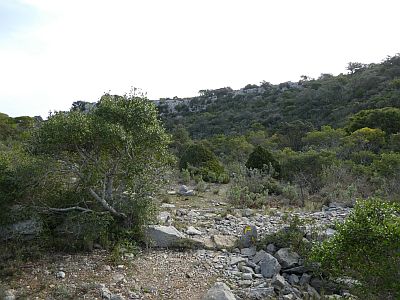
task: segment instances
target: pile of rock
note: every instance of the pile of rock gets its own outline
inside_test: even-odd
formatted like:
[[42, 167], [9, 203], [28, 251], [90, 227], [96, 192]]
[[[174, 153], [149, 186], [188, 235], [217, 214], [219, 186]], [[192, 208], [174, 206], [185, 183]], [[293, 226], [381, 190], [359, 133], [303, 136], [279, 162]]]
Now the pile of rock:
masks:
[[[303, 265], [303, 261], [300, 256], [289, 248], [285, 248], [277, 249], [273, 244], [269, 244], [265, 252], [264, 250], [257, 251], [254, 247], [251, 248], [235, 249], [235, 253], [226, 252], [219, 256], [214, 257], [214, 262], [218, 262], [215, 258], [219, 258], [219, 260], [225, 264], [216, 264], [215, 267], [223, 269], [225, 276], [225, 281], [231, 286], [232, 291], [228, 288], [229, 292], [227, 292], [227, 286], [219, 283], [211, 288], [203, 299], [285, 299], [322, 299], [319, 293], [321, 290], [322, 282], [318, 277], [314, 277], [308, 268]], [[329, 295], [324, 299], [335, 299], [340, 298], [340, 295]], [[224, 296], [233, 292], [237, 298], [232, 298]], [[209, 295], [225, 295], [223, 296], [213, 298]], [[203, 250], [200, 255], [207, 257]]]

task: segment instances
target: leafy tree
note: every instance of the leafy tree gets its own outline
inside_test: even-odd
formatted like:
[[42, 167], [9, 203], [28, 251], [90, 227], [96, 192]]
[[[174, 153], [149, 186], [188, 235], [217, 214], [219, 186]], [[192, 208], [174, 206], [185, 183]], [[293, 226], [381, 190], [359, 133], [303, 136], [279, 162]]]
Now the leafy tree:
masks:
[[[49, 173], [56, 184], [56, 190], [62, 191], [61, 196], [51, 199], [46, 205], [49, 211], [58, 212], [98, 212], [108, 214], [125, 225], [142, 224], [147, 215], [147, 210], [150, 204], [149, 198], [152, 194], [161, 175], [161, 171], [168, 161], [167, 145], [169, 141], [157, 117], [156, 107], [143, 97], [127, 95], [123, 96], [114, 96], [106, 94], [100, 99], [95, 108], [85, 113], [78, 110], [72, 110], [68, 112], [57, 112], [49, 116], [35, 134], [32, 147], [35, 154], [47, 156], [50, 160], [49, 165]], [[46, 186], [51, 180], [46, 180], [40, 184]], [[47, 189], [52, 190], [53, 184]]]
[[363, 69], [364, 67], [365, 69], [365, 64], [357, 62], [349, 62], [347, 67], [346, 69], [350, 71], [351, 74], [353, 74], [358, 71]]
[[389, 178], [390, 177], [400, 177], [400, 153], [390, 152], [392, 153], [382, 153], [380, 158], [374, 161], [374, 165], [375, 169], [378, 174]]
[[283, 123], [281, 127], [278, 131], [281, 135], [281, 148], [289, 147], [296, 151], [300, 150], [303, 146], [302, 138], [306, 135], [306, 133], [312, 130], [313, 128], [312, 124], [299, 120], [295, 120], [297, 121]]
[[325, 168], [331, 165], [335, 162], [335, 153], [328, 151], [323, 151], [319, 152], [312, 150], [305, 152], [296, 152], [290, 149], [285, 149], [279, 154], [281, 165], [281, 174], [283, 179], [290, 181], [298, 185], [301, 190], [302, 199], [304, 200], [305, 192], [307, 189], [312, 193], [318, 192], [322, 185], [322, 174]]
[[172, 139], [171, 148], [173, 148], [178, 157], [182, 155], [184, 150], [188, 144], [192, 143], [192, 141], [188, 132], [184, 126], [180, 125], [177, 125], [172, 132]]
[[363, 110], [357, 113], [351, 117], [349, 121], [348, 127], [349, 132], [353, 132], [359, 129], [367, 127], [372, 128], [378, 128], [382, 130], [388, 134], [394, 134], [400, 132], [400, 108], [386, 107], [381, 109], [375, 109]]
[[14, 120], [6, 114], [0, 113], [0, 140], [5, 140], [15, 135], [16, 133], [16, 124]]
[[352, 151], [361, 151], [365, 150], [377, 152], [382, 148], [385, 143], [385, 133], [380, 129], [374, 129], [365, 127], [367, 128], [362, 128], [355, 131], [346, 139], [348, 143], [347, 146], [352, 148]]
[[248, 159], [246, 163], [246, 167], [250, 169], [255, 169], [267, 171], [272, 171], [276, 174], [275, 175], [279, 174], [280, 170], [280, 167], [278, 162], [274, 157], [272, 153], [266, 149], [260, 146], [256, 146], [252, 153], [250, 154]]
[[308, 132], [304, 138], [302, 139], [304, 143], [308, 146], [319, 150], [332, 148], [336, 148], [340, 146], [343, 138], [347, 133], [341, 128], [337, 129], [333, 129], [330, 125], [322, 126], [321, 131], [314, 131]]
[[192, 171], [193, 175], [201, 175], [205, 181], [216, 181], [217, 178], [221, 176], [226, 176], [224, 168], [222, 164], [218, 160], [214, 153], [203, 143], [197, 143], [193, 144], [190, 144], [185, 150], [180, 160], [179, 164], [180, 170], [188, 169]]
[[244, 136], [234, 136], [216, 135], [208, 139], [211, 149], [224, 163], [243, 162], [247, 159], [253, 148], [253, 146], [248, 142]]
[[333, 278], [351, 277], [357, 281], [352, 292], [362, 299], [400, 299], [400, 281], [398, 280], [400, 267], [400, 208], [398, 204], [385, 202], [378, 199], [359, 200], [353, 211], [343, 224], [337, 224], [337, 233], [332, 237], [313, 249], [312, 258], [320, 263], [323, 271]]

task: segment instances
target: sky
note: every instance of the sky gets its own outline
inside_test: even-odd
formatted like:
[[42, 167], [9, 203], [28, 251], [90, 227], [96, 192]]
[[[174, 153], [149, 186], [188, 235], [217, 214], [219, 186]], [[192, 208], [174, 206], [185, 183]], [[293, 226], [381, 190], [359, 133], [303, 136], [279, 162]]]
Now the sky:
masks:
[[316, 78], [322, 73], [345, 73], [348, 62], [378, 63], [388, 56], [400, 53], [400, 40], [398, 36], [400, 25], [400, 1], [395, 0], [226, 0], [6, 0], [0, 0], [0, 111], [14, 117], [23, 115], [48, 117], [49, 111], [69, 109], [74, 101], [97, 101], [104, 93], [123, 94], [128, 93], [132, 87], [141, 88], [151, 100], [167, 97], [188, 97], [197, 95], [200, 89], [213, 89], [229, 86], [237, 90], [249, 83], [258, 84], [263, 80], [276, 84], [287, 81], [299, 81], [301, 74]]

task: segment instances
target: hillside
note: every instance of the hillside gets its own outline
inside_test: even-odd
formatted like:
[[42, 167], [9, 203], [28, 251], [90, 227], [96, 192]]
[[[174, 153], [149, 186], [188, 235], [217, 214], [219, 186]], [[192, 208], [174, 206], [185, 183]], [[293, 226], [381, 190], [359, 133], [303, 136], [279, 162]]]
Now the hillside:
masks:
[[170, 130], [179, 124], [183, 125], [193, 138], [205, 138], [218, 134], [233, 135], [246, 133], [253, 127], [257, 127], [261, 125], [270, 131], [276, 131], [284, 123], [288, 123], [299, 120], [308, 124], [317, 129], [328, 124], [334, 127], [343, 126], [349, 116], [365, 109], [389, 107], [400, 107], [400, 54], [390, 57], [378, 64], [368, 64], [350, 63], [348, 67], [349, 73], [336, 76], [329, 74], [323, 74], [317, 79], [312, 79], [305, 76], [298, 82], [287, 82], [275, 85], [263, 81], [260, 85], [250, 84], [239, 90], [233, 90], [228, 87], [215, 90], [199, 90], [200, 96], [182, 99], [161, 99], [157, 102], [163, 121]]

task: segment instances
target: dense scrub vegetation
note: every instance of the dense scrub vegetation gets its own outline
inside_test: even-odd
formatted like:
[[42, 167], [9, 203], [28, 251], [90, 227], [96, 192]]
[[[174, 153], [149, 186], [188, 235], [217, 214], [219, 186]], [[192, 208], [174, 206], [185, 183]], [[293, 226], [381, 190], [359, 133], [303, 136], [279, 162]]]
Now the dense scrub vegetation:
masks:
[[118, 96], [104, 95], [94, 107], [87, 111], [73, 109], [69, 112], [55, 112], [44, 122], [31, 126], [31, 130], [18, 134], [18, 124], [13, 124], [13, 119], [4, 117], [3, 124], [7, 131], [15, 134], [14, 138], [9, 134], [1, 142], [0, 162], [1, 212], [1, 222], [6, 224], [28, 219], [33, 220], [36, 227], [44, 228], [41, 239], [47, 241], [47, 246], [63, 250], [89, 249], [96, 243], [106, 244], [110, 241], [118, 241], [118, 235], [128, 234], [131, 241], [140, 239], [142, 227], [151, 216], [153, 202], [152, 197], [162, 179], [163, 170], [171, 160], [167, 147], [169, 139], [160, 123], [155, 106], [146, 99], [136, 96]]
[[[390, 107], [400, 107], [400, 54], [385, 59], [381, 64], [359, 64], [356, 69], [349, 63], [349, 74], [342, 74], [335, 76], [328, 74], [321, 74], [320, 78], [314, 79], [304, 76], [297, 82], [289, 82], [273, 85], [267, 82], [263, 82], [259, 85], [249, 85], [239, 91], [234, 91], [230, 88], [200, 91], [200, 96], [182, 101], [176, 100], [179, 104], [173, 109], [169, 106], [167, 100], [160, 101], [160, 110], [168, 129], [172, 129], [178, 124], [183, 125], [194, 138], [208, 138], [217, 134], [234, 135], [241, 135], [260, 127], [264, 128], [271, 134], [276, 133], [286, 136], [288, 145], [296, 151], [300, 145], [302, 133], [317, 129], [324, 125], [330, 125], [335, 128], [345, 126], [349, 117], [362, 110]], [[364, 123], [364, 127], [376, 128], [372, 123]], [[376, 125], [380, 119], [375, 119]]]
[[[400, 55], [386, 58], [381, 64], [349, 64], [349, 74], [334, 76], [325, 73], [318, 79], [303, 78], [296, 83], [249, 85], [238, 91], [227, 88], [200, 91], [200, 96], [189, 99], [160, 100], [159, 105], [160, 115], [173, 135], [173, 150], [179, 158], [186, 146], [192, 143], [200, 143], [210, 149], [223, 163], [233, 179], [236, 194], [234, 202], [249, 204], [249, 198], [257, 199], [252, 206], [268, 205], [273, 199], [282, 198], [290, 203], [304, 205], [311, 201], [321, 205], [333, 201], [344, 201], [351, 204], [359, 197], [379, 196], [391, 200], [399, 199], [400, 191], [396, 184], [400, 176], [399, 162], [400, 126]], [[256, 197], [245, 177], [259, 178], [249, 173], [244, 177], [241, 169], [244, 165], [251, 169], [262, 170], [272, 184], [259, 183], [269, 187], [263, 201]], [[241, 191], [252, 190], [250, 197], [238, 197], [238, 185]]]
[[[200, 96], [189, 99], [159, 100], [158, 108], [142, 97], [105, 95], [96, 103], [75, 102], [69, 112], [55, 112], [45, 121], [28, 117], [11, 118], [0, 113], [0, 226], [26, 220], [34, 220], [42, 228], [39, 245], [60, 250], [92, 249], [94, 243], [117, 244], [123, 239], [126, 247], [139, 240], [142, 227], [151, 217], [154, 208], [152, 199], [165, 176], [166, 167], [171, 165], [181, 172], [181, 182], [189, 183], [193, 180], [205, 188], [205, 182], [229, 183], [227, 199], [233, 206], [257, 208], [288, 204], [317, 210], [333, 201], [353, 205], [359, 200], [352, 215], [345, 224], [338, 226], [338, 236], [314, 249], [314, 259], [321, 263], [322, 271], [332, 277], [349, 276], [358, 280], [360, 296], [367, 285], [370, 292], [366, 297], [384, 295], [389, 299], [398, 297], [399, 244], [400, 158], [400, 55], [395, 55], [378, 64], [349, 64], [349, 74], [332, 75], [323, 73], [317, 80], [304, 77], [296, 83], [249, 85], [238, 91], [227, 88], [200, 91]], [[301, 251], [310, 252], [310, 244], [304, 249], [301, 233], [292, 225], [290, 237]], [[286, 245], [287, 239], [279, 234], [272, 237], [276, 243]], [[166, 134], [161, 122], [164, 122], [171, 135]]]
[[320, 263], [321, 270], [325, 271], [331, 278], [342, 279], [349, 278], [357, 280], [349, 282], [353, 293], [363, 299], [400, 299], [400, 282], [398, 278], [400, 267], [400, 207], [398, 203], [383, 202], [375, 198], [358, 202], [349, 218], [342, 224], [337, 225], [337, 234], [313, 249], [312, 258]]

